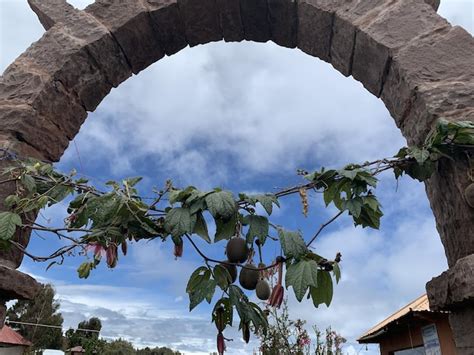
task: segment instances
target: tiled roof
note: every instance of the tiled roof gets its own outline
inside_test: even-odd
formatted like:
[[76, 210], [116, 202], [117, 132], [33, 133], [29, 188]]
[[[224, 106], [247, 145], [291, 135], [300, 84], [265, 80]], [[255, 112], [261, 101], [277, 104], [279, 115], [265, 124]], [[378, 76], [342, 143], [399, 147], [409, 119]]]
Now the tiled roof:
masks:
[[26, 346], [30, 346], [33, 345], [29, 341], [25, 339], [18, 333], [13, 330], [9, 327], [5, 325], [4, 325], [2, 329], [0, 331], [0, 343], [14, 345]]
[[399, 310], [369, 330], [358, 339], [359, 341], [376, 333], [391, 323], [411, 312], [417, 312], [430, 311], [428, 298], [426, 293], [415, 300]]

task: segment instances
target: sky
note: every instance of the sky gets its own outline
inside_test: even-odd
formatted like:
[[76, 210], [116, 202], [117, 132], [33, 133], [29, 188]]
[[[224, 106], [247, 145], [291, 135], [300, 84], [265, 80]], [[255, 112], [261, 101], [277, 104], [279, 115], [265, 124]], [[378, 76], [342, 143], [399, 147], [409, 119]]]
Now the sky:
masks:
[[[220, 42], [185, 49], [174, 56], [164, 58], [112, 91], [89, 117], [57, 166], [63, 172], [75, 168], [98, 185], [111, 178], [120, 179], [129, 176], [144, 176], [142, 191], [150, 193], [152, 186], [161, 186], [168, 177], [178, 186], [195, 185], [202, 189], [221, 187], [234, 191], [267, 192], [300, 182], [295, 169], [313, 170], [322, 166], [341, 167], [348, 163], [393, 156], [406, 143], [382, 102], [366, 91], [359, 82], [341, 75], [328, 64], [299, 51], [282, 48], [272, 43], [229, 43]], [[307, 300], [299, 304], [289, 290], [290, 317], [305, 319], [309, 327], [316, 323], [320, 329], [330, 325], [348, 340], [345, 352], [349, 354], [377, 354], [378, 348], [361, 346], [354, 340], [368, 329], [423, 293], [426, 282], [448, 268], [444, 252], [422, 184], [405, 177], [396, 183], [391, 174], [384, 174], [377, 192], [385, 213], [380, 231], [354, 228], [347, 215], [329, 228], [314, 245], [317, 253], [332, 257], [339, 251], [343, 254], [341, 283], [336, 287], [332, 306], [315, 309]], [[131, 341], [137, 346], [168, 346], [189, 354], [207, 354], [215, 349], [216, 329], [210, 322], [210, 307], [203, 304], [189, 314], [185, 290], [187, 279], [201, 261], [186, 244], [183, 259], [174, 260], [171, 242], [134, 243], [127, 258], [121, 258], [116, 269], [110, 270], [102, 266], [87, 280], [77, 279], [76, 268], [84, 260], [80, 257], [70, 258], [61, 266], [46, 271], [46, 265], [25, 260], [21, 269], [43, 282], [51, 282], [56, 289], [67, 329], [92, 316], [98, 316], [103, 322], [103, 336], [111, 339], [121, 337]], [[0, 0], [0, 67], [1, 71], [45, 31], [24, 0]], [[310, 195], [310, 214], [304, 219], [297, 197], [284, 199], [272, 220], [291, 229], [300, 229], [307, 238], [326, 220], [334, 214], [333, 208], [325, 209], [319, 195]], [[474, 32], [474, 6], [470, 0], [442, 0], [439, 13], [453, 23]], [[235, 340], [228, 343], [228, 354], [249, 354], [259, 345], [255, 338], [246, 346], [235, 329], [225, 334]], [[33, 236], [29, 249], [35, 254], [46, 254], [60, 244], [51, 237]], [[60, 223], [64, 215], [64, 206], [59, 205], [43, 212], [40, 217], [44, 224]], [[201, 245], [210, 255], [223, 256], [223, 242], [209, 246]], [[269, 263], [279, 250], [275, 244], [265, 254]], [[69, 2], [81, 9], [92, 1], [76, 0]]]

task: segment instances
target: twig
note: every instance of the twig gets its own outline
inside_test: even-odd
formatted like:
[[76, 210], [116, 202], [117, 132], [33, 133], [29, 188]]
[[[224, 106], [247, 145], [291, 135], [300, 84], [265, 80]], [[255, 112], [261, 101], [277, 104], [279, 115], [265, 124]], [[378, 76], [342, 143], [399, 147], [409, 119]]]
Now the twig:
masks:
[[326, 227], [333, 222], [340, 216], [345, 212], [343, 211], [341, 211], [338, 213], [328, 221], [322, 224], [316, 233], [313, 237], [306, 245], [308, 247], [313, 243], [323, 230]]

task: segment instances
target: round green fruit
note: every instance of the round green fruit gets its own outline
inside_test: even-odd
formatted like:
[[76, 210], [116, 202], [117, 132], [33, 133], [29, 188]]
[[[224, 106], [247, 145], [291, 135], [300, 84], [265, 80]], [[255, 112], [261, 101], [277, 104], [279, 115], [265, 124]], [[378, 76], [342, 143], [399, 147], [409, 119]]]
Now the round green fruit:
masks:
[[249, 251], [247, 244], [245, 240], [241, 238], [232, 238], [227, 244], [226, 249], [226, 253], [228, 260], [232, 263], [243, 263], [247, 260]]
[[261, 300], [268, 300], [271, 294], [271, 290], [269, 285], [267, 281], [263, 279], [259, 280], [256, 286], [256, 293], [257, 297]]
[[241, 272], [240, 270], [239, 281], [240, 283], [243, 288], [249, 290], [255, 290], [257, 284], [259, 280], [259, 272], [257, 268], [254, 264], [250, 263], [248, 263], [245, 268], [242, 268]]

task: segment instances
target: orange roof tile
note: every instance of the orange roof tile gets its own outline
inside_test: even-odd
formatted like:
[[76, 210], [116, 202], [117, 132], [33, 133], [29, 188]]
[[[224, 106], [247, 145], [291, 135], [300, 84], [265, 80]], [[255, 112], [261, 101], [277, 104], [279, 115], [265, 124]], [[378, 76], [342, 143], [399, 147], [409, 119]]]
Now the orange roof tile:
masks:
[[8, 344], [13, 345], [27, 346], [31, 346], [33, 344], [32, 343], [25, 339], [18, 333], [13, 330], [9, 327], [5, 325], [4, 325], [2, 329], [0, 329], [0, 343]]
[[399, 310], [372, 328], [362, 335], [358, 340], [363, 340], [363, 338], [367, 337], [379, 331], [389, 324], [398, 319], [411, 312], [417, 312], [430, 311], [428, 298], [426, 293], [415, 300]]

